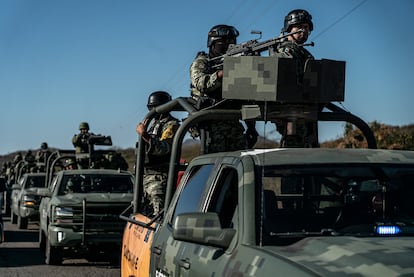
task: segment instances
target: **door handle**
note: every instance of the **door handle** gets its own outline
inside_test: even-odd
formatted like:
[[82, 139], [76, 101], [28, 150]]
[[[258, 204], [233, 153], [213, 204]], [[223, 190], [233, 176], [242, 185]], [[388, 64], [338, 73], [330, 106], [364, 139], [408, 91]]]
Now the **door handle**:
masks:
[[187, 270], [191, 268], [190, 267], [191, 264], [188, 258], [183, 258], [185, 259], [179, 259], [178, 261], [178, 265], [183, 268]]
[[153, 253], [157, 255], [161, 255], [162, 251], [162, 250], [161, 246], [155, 246], [153, 247], [152, 248], [152, 253]]

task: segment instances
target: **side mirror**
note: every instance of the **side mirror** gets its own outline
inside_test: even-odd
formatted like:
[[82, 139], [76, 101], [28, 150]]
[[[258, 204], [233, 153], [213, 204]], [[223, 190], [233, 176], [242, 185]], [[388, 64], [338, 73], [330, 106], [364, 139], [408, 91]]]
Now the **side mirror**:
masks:
[[42, 197], [51, 197], [52, 193], [48, 188], [40, 188], [37, 190], [37, 194]]
[[13, 190], [21, 190], [22, 187], [18, 184], [13, 184], [11, 188]]
[[185, 213], [178, 215], [175, 219], [173, 227], [173, 235], [174, 239], [179, 240], [198, 243], [204, 245], [219, 247], [224, 249], [228, 248], [236, 233], [236, 229], [221, 228], [220, 220], [216, 213], [205, 213], [197, 212], [195, 213]]

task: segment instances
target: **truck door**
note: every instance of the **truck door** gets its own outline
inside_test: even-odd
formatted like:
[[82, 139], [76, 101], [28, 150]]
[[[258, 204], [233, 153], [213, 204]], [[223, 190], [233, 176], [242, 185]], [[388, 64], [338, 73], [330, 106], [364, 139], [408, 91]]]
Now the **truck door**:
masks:
[[[189, 242], [180, 242], [185, 245], [181, 254], [180, 261], [188, 266], [188, 269], [182, 271], [184, 276], [227, 276], [232, 275], [233, 269], [228, 266], [234, 246], [237, 239], [233, 239], [233, 242], [229, 249], [224, 249], [217, 247], [197, 244]], [[229, 167], [223, 167], [219, 174], [214, 185], [210, 189], [210, 195], [206, 200], [206, 205], [204, 211], [217, 213], [219, 217], [222, 228], [233, 228], [237, 229], [237, 213], [238, 203], [238, 177], [236, 169]]]
[[[170, 233], [168, 243], [175, 246], [179, 249], [175, 251], [176, 255], [173, 261], [173, 267], [176, 273], [178, 271], [180, 276], [213, 276], [224, 270], [227, 258], [230, 258], [230, 254], [220, 248], [188, 242], [175, 240]], [[199, 205], [198, 211], [209, 212], [213, 212], [218, 214], [222, 228], [234, 228], [234, 215], [237, 209], [238, 197], [238, 181], [237, 172], [234, 168], [228, 167], [224, 167], [219, 172], [218, 176], [211, 181], [205, 188], [204, 194]], [[177, 215], [181, 212], [177, 210], [173, 215]], [[184, 200], [181, 196], [178, 202]]]
[[181, 271], [185, 270], [185, 264], [182, 264], [179, 258], [185, 244], [174, 240], [172, 234], [172, 222], [176, 215], [185, 212], [190, 212], [201, 211], [203, 207], [203, 200], [205, 197], [206, 187], [209, 181], [211, 173], [214, 168], [214, 163], [210, 164], [195, 166], [188, 171], [187, 176], [183, 176], [184, 180], [184, 184], [179, 189], [178, 194], [174, 198], [167, 212], [164, 223], [156, 233], [152, 244], [151, 253], [150, 271], [152, 276], [177, 276], [181, 274]]

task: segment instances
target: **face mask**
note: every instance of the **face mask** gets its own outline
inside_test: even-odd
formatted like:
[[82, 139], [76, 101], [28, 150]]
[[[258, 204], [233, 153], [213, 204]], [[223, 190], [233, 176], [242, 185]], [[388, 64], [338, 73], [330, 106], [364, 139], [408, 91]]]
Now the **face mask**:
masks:
[[215, 57], [220, 56], [226, 53], [226, 52], [228, 48], [229, 44], [221, 42], [216, 42], [211, 46], [210, 51], [210, 56]]

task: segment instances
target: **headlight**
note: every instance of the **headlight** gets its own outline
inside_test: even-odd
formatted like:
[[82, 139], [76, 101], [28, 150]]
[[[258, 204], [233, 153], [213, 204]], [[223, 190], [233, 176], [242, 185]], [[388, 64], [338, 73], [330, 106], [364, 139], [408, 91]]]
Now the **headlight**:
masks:
[[35, 197], [32, 195], [25, 195], [23, 196], [23, 200], [22, 202], [24, 206], [34, 206], [35, 204]]
[[57, 223], [72, 223], [73, 221], [73, 210], [72, 208], [64, 207], [55, 207], [55, 218]]

